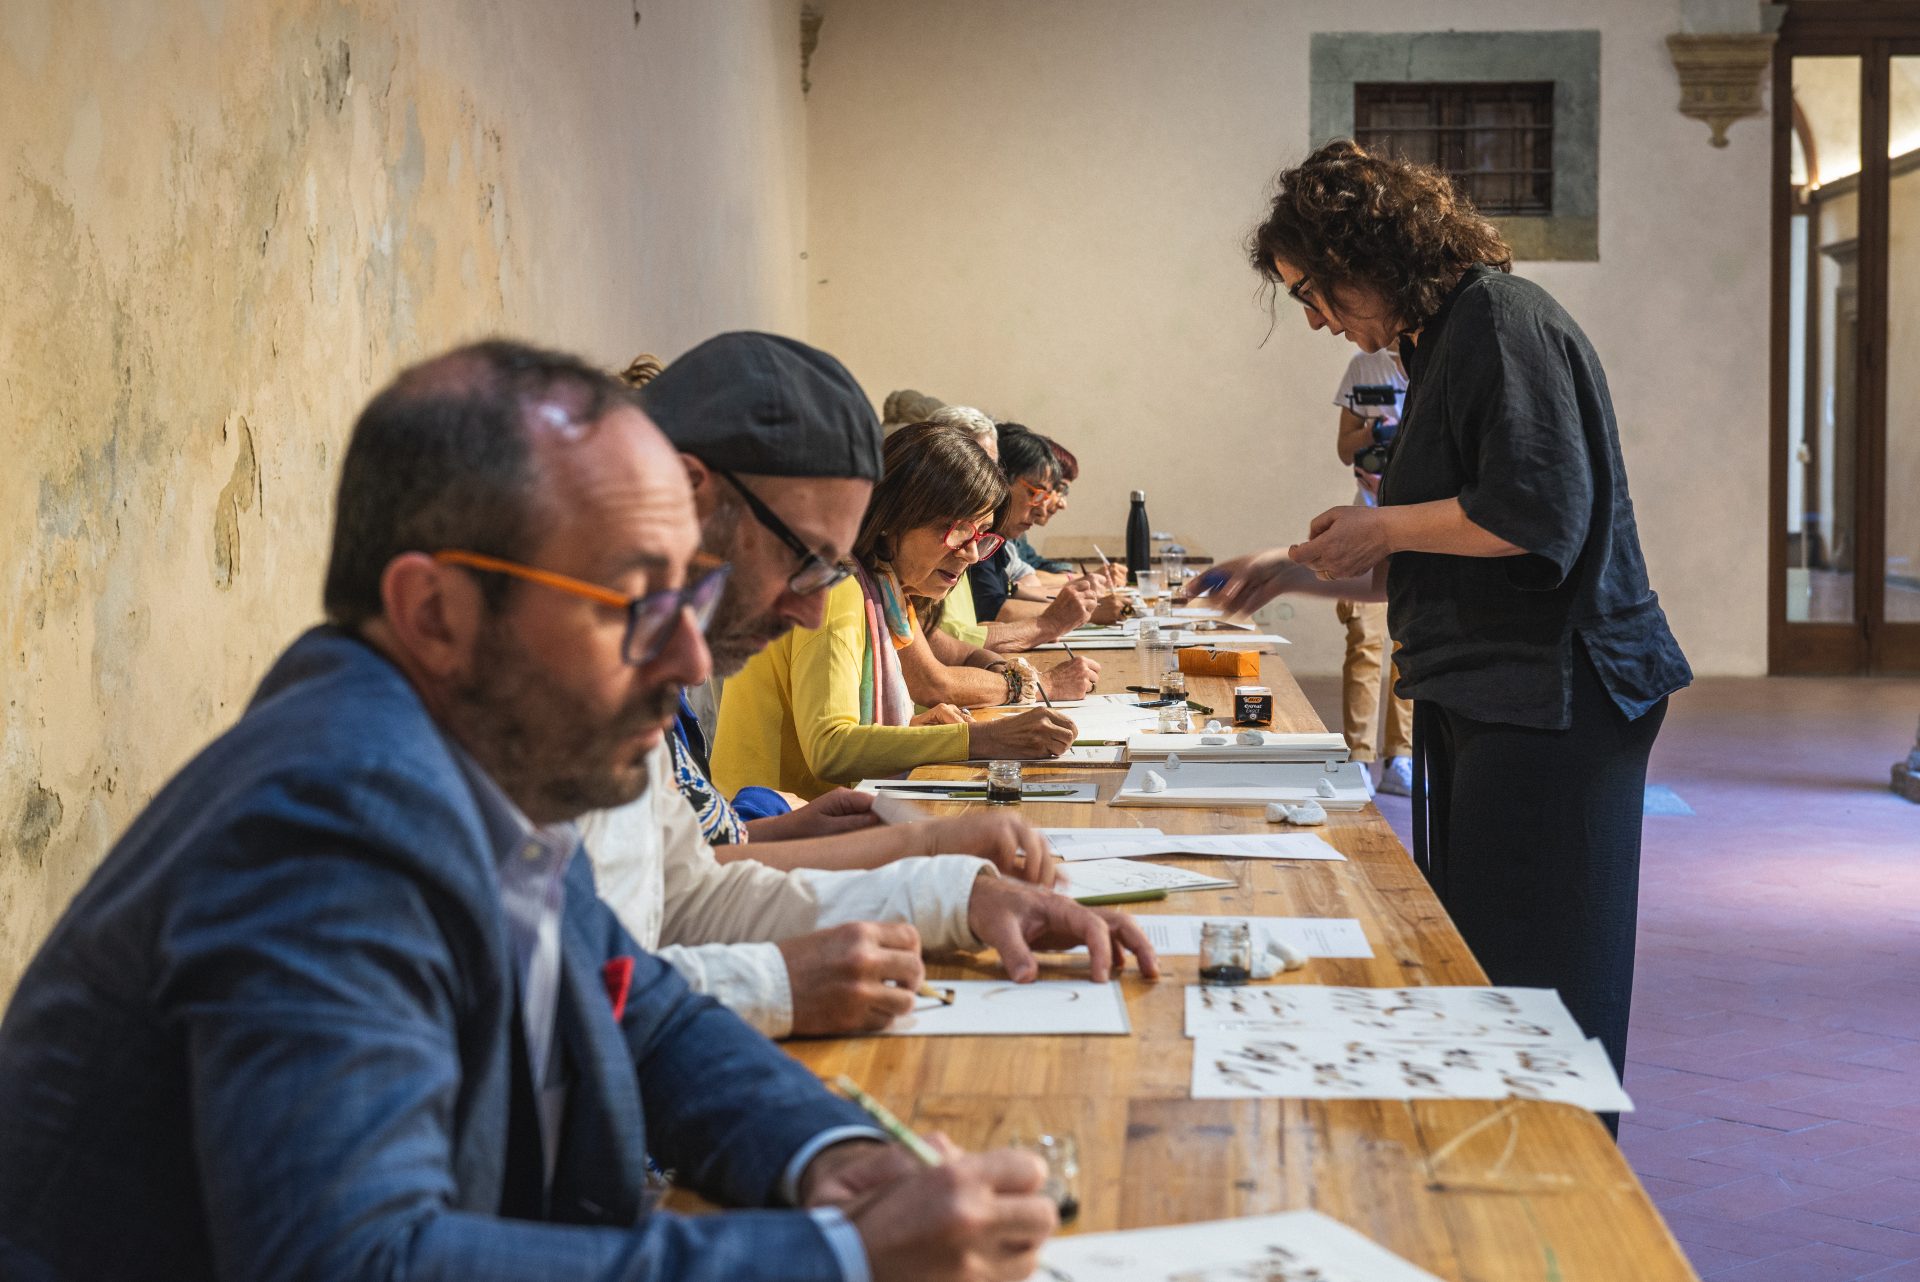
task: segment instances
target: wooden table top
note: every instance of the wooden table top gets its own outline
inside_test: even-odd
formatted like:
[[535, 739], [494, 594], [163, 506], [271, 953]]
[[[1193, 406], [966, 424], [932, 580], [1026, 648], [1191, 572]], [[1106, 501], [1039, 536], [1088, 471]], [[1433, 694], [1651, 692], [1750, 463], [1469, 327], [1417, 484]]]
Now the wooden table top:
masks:
[[[1017, 1135], [1069, 1131], [1078, 1138], [1082, 1212], [1068, 1233], [1157, 1226], [1309, 1208], [1331, 1215], [1441, 1278], [1467, 1282], [1691, 1282], [1697, 1277], [1608, 1134], [1593, 1115], [1573, 1106], [1532, 1101], [1190, 1100], [1191, 1043], [1183, 1035], [1183, 986], [1197, 981], [1197, 958], [1163, 958], [1163, 979], [1150, 984], [1130, 969], [1122, 980], [1134, 1031], [1130, 1037], [863, 1038], [789, 1042], [787, 1050], [824, 1077], [846, 1072], [923, 1133], [939, 1129], [967, 1148], [991, 1147]], [[1484, 984], [1485, 975], [1382, 816], [1371, 806], [1359, 814], [1333, 814], [1318, 832], [1347, 856], [1347, 862], [1187, 859], [1167, 861], [1238, 880], [1236, 889], [1182, 893], [1141, 909], [1195, 914], [1355, 917], [1377, 954], [1370, 960], [1315, 960], [1275, 983], [1389, 986]], [[1182, 833], [1273, 831], [1258, 808], [1144, 808], [1027, 803], [1025, 816], [1046, 827], [1155, 827]], [[1324, 728], [1278, 656], [1263, 657], [1263, 681], [1275, 691], [1275, 730], [1312, 731]], [[1116, 790], [1123, 768], [1030, 767], [1030, 777], [1098, 780], [1103, 801]], [[1145, 683], [1132, 652], [1104, 652], [1102, 689]], [[1231, 682], [1190, 678], [1195, 700], [1231, 711]], [[934, 978], [986, 978], [999, 973], [989, 964], [931, 964]], [[958, 777], [963, 768], [936, 766], [914, 777]], [[1043, 972], [1071, 978], [1067, 964]]]

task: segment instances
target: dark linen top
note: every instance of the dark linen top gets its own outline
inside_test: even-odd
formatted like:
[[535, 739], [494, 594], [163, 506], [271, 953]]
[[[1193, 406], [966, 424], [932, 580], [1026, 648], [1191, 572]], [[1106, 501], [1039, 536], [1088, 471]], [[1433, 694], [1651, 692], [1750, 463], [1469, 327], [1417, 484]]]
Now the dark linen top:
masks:
[[1008, 548], [1003, 546], [991, 557], [975, 563], [968, 570], [977, 621], [983, 624], [997, 619], [1010, 592], [1007, 572], [1011, 559]]
[[1545, 729], [1568, 728], [1574, 639], [1580, 637], [1614, 703], [1634, 719], [1693, 678], [1649, 583], [1639, 543], [1610, 396], [1596, 352], [1572, 319], [1539, 285], [1485, 267], [1468, 271], [1414, 342], [1402, 340], [1402, 354], [1410, 379], [1399, 437], [1380, 489], [1383, 507], [1457, 498], [1472, 522], [1529, 552], [1501, 559], [1403, 552], [1392, 555], [1387, 576], [1390, 634], [1399, 643], [1397, 691], [1475, 719]]

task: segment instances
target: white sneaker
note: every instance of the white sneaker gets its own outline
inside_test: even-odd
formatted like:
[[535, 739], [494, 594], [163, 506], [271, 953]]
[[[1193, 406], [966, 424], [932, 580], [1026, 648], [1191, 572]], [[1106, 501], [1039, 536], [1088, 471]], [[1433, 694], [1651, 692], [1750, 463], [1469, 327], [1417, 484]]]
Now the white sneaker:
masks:
[[1413, 786], [1412, 762], [1409, 756], [1397, 756], [1390, 759], [1383, 770], [1377, 788], [1379, 792], [1393, 795], [1410, 796]]

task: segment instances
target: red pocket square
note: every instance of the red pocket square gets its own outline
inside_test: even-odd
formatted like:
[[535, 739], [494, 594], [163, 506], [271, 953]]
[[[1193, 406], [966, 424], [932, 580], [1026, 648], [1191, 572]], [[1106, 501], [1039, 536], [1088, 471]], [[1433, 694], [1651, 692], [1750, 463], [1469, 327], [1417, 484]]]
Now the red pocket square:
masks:
[[611, 1004], [613, 1017], [617, 1023], [622, 1019], [631, 987], [635, 958], [623, 955], [609, 960], [602, 965], [601, 974], [606, 993]]

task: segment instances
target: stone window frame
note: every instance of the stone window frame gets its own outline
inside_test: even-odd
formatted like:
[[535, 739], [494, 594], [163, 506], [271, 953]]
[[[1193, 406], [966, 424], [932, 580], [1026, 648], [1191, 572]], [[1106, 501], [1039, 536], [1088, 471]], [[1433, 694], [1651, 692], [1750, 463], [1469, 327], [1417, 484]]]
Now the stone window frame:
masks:
[[1458, 82], [1551, 81], [1555, 84], [1553, 213], [1546, 216], [1506, 216], [1494, 218], [1520, 261], [1598, 261], [1600, 57], [1600, 34], [1597, 30], [1385, 33], [1315, 33], [1310, 42], [1310, 147], [1338, 137], [1351, 137], [1354, 127], [1354, 84], [1372, 82]]

